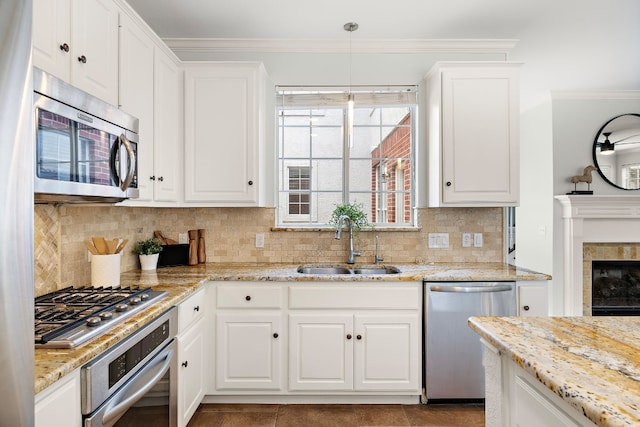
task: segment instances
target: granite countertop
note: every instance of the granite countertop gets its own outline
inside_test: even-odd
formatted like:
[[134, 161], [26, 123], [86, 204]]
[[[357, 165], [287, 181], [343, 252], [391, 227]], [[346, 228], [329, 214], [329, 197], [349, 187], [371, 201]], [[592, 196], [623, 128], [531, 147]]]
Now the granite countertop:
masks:
[[472, 329], [557, 395], [598, 426], [640, 426], [640, 319], [632, 317], [473, 317], [468, 322]]
[[75, 349], [35, 349], [35, 392], [36, 394], [120, 341], [171, 307], [178, 304], [195, 291], [206, 281], [250, 281], [254, 282], [277, 281], [315, 282], [320, 281], [350, 282], [377, 281], [393, 282], [402, 281], [480, 281], [513, 280], [523, 281], [540, 280], [549, 280], [550, 276], [501, 263], [448, 263], [426, 264], [392, 264], [400, 269], [400, 274], [384, 275], [309, 275], [297, 273], [298, 264], [228, 264], [222, 265], [209, 263], [191, 266], [167, 267], [152, 271], [135, 270], [121, 273], [121, 286], [139, 286], [168, 291], [168, 296], [150, 308], [128, 320], [111, 331]]
[[[382, 266], [391, 265], [400, 269], [400, 274], [374, 275], [315, 275], [301, 274], [296, 271], [300, 264], [216, 264], [209, 263], [192, 266], [168, 267], [159, 269], [153, 274], [135, 271], [122, 274], [123, 283], [139, 283], [143, 285], [153, 286], [164, 283], [166, 279], [173, 282], [193, 280], [194, 277], [215, 281], [294, 281], [298, 282], [329, 281], [346, 281], [350, 282], [365, 281], [454, 281], [525, 281], [550, 280], [552, 276], [502, 263], [440, 263], [418, 264], [381, 264]], [[374, 265], [368, 264], [331, 264], [331, 266], [340, 266], [350, 268]], [[321, 263], [308, 263], [304, 265], [329, 265]]]

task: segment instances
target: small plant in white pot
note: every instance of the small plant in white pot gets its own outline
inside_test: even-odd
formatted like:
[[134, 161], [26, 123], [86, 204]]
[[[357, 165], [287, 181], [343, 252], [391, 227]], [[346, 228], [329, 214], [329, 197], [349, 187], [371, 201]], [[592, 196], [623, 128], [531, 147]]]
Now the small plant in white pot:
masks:
[[156, 238], [150, 238], [145, 240], [139, 241], [135, 244], [134, 251], [139, 257], [142, 270], [156, 270], [159, 254], [162, 250], [162, 245], [160, 240]]

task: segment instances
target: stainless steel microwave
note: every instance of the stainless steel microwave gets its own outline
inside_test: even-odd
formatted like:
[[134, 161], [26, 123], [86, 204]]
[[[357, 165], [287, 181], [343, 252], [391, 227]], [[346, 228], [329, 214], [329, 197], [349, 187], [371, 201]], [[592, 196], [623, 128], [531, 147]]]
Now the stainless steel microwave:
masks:
[[115, 202], [138, 197], [138, 185], [137, 168], [138, 120], [113, 106], [70, 85], [34, 67], [35, 153], [35, 165], [34, 198], [36, 203], [59, 202]]

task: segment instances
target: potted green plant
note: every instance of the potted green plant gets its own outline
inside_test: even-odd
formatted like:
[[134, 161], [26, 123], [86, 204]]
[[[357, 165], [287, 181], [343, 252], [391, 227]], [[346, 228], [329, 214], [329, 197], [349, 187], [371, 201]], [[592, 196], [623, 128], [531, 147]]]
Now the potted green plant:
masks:
[[142, 270], [156, 270], [159, 254], [163, 248], [160, 240], [156, 238], [150, 238], [143, 240], [137, 242], [134, 247], [134, 253], [138, 254]]
[[[373, 224], [369, 223], [363, 205], [358, 203], [350, 203], [346, 204], [337, 204], [328, 223], [337, 227], [340, 222], [340, 217], [346, 216], [350, 219], [353, 228], [353, 232], [357, 235], [361, 228], [368, 227], [373, 227]], [[346, 224], [339, 224], [344, 225]]]

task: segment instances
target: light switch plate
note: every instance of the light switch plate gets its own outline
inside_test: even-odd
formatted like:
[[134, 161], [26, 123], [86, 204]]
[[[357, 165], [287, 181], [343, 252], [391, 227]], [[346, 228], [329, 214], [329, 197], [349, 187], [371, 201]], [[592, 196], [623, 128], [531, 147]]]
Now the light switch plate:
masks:
[[260, 233], [256, 234], [256, 243], [255, 241], [256, 248], [263, 248], [264, 246], [264, 234], [263, 234]]
[[178, 243], [181, 244], [188, 244], [188, 234], [186, 233], [179, 233], [178, 236]]
[[483, 245], [483, 237], [482, 233], [474, 233], [474, 247], [482, 247]]
[[449, 233], [428, 233], [428, 248], [449, 248]]

